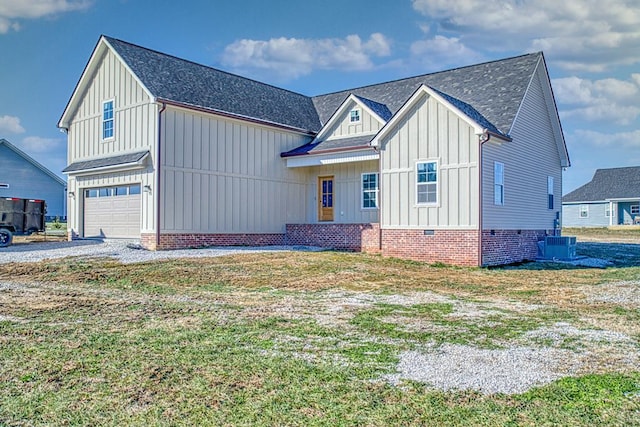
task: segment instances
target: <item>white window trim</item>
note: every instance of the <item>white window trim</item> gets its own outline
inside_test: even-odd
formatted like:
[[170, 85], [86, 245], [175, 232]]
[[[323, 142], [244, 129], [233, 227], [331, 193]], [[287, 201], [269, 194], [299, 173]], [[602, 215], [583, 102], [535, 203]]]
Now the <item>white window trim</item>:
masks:
[[[349, 124], [356, 124], [361, 123], [362, 117], [362, 109], [358, 108], [352, 108], [349, 112]], [[352, 112], [353, 112], [356, 111], [358, 112], [358, 120], [352, 120]]]
[[[496, 206], [505, 206], [505, 170], [504, 163], [500, 162], [494, 161], [494, 184], [493, 182], [494, 204]], [[497, 165], [501, 165], [502, 173], [502, 180], [498, 184], [497, 180], [496, 171]], [[496, 186], [500, 185], [501, 191], [501, 200], [499, 203], [496, 199]]]
[[10, 185], [7, 183], [0, 183], [0, 189], [6, 189], [10, 188]]
[[[580, 205], [579, 210], [579, 218], [589, 218], [589, 205]], [[582, 212], [584, 212], [587, 214], [584, 216], [582, 216]]]
[[[547, 192], [548, 196], [547, 199], [547, 206], [549, 210], [553, 210], [555, 207], [555, 202], [556, 204], [554, 193], [554, 177], [552, 176], [548, 176], [547, 183]], [[549, 206], [549, 200], [550, 202], [549, 196], [553, 197], [552, 198], [552, 206]]]
[[[414, 167], [414, 171], [415, 175], [413, 180], [415, 188], [414, 193], [414, 206], [419, 207], [438, 207], [440, 203], [440, 175], [441, 171], [439, 162], [439, 158], [437, 159], [419, 159], [415, 161]], [[430, 184], [429, 182], [425, 183], [418, 183], [418, 165], [424, 163], [436, 163], [436, 179], [435, 183], [436, 187], [436, 202], [428, 202], [418, 203], [418, 190], [419, 184]]]
[[[640, 204], [636, 204], [634, 205], [630, 205], [629, 210], [630, 214], [632, 215], [636, 215], [640, 214]], [[634, 211], [634, 207], [636, 211], [635, 213]]]
[[[361, 174], [361, 181], [360, 179], [361, 186], [361, 210], [374, 210], [379, 209], [379, 197], [380, 177], [378, 172], [366, 172]], [[365, 175], [376, 175], [376, 189], [372, 191], [375, 193], [375, 197], [376, 207], [364, 207], [364, 192], [365, 192], [363, 179]], [[370, 192], [373, 190], [366, 190]]]
[[611, 217], [611, 211], [612, 209], [610, 204], [606, 204], [608, 205], [605, 205], [605, 217], [607, 218]]
[[[116, 127], [115, 118], [116, 105], [115, 98], [110, 99], [102, 101], [102, 108], [100, 113], [101, 123], [100, 129], [101, 135], [101, 141], [113, 141], [115, 138], [115, 131]], [[112, 136], [105, 138], [104, 135], [104, 126], [105, 122], [104, 117], [104, 108], [105, 104], [111, 102], [112, 102], [113, 110], [113, 116], [111, 120], [113, 122], [112, 131]]]

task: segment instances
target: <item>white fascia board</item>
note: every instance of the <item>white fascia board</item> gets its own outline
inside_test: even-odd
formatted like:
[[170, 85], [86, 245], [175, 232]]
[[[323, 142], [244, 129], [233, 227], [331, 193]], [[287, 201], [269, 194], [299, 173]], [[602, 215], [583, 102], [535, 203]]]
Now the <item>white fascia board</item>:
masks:
[[367, 150], [363, 150], [315, 155], [309, 155], [290, 157], [286, 159], [288, 168], [318, 166], [333, 164], [348, 163], [373, 160], [379, 160], [379, 153], [368, 149]]
[[414, 93], [378, 133], [375, 138], [371, 141], [371, 145], [375, 147], [379, 146], [380, 140], [386, 136], [389, 132], [411, 109], [419, 100], [422, 96], [427, 95], [432, 97], [445, 106], [445, 107], [453, 112], [472, 127], [477, 135], [481, 135], [485, 132], [484, 128], [474, 120], [429, 87], [423, 84]]
[[640, 201], [640, 194], [638, 197], [632, 198], [613, 198], [605, 199], [605, 201], [610, 202], [629, 202]]
[[336, 110], [330, 118], [324, 125], [318, 133], [314, 139], [314, 141], [322, 139], [331, 128], [339, 119], [343, 113], [345, 113], [350, 102], [354, 102], [378, 121], [382, 126], [386, 123], [379, 115], [372, 110], [366, 105], [360, 101], [356, 95], [350, 94], [342, 103]]

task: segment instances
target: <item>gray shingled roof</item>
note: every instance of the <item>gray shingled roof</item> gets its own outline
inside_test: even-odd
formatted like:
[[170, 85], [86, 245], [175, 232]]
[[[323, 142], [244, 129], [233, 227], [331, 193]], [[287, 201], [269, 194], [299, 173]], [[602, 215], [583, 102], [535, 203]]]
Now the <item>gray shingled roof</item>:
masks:
[[393, 115], [387, 106], [383, 104], [374, 101], [360, 96], [355, 95], [360, 101], [374, 112], [381, 118], [386, 122], [390, 119]]
[[329, 151], [333, 151], [363, 148], [368, 148], [373, 135], [365, 135], [346, 138], [342, 138], [311, 142], [302, 146], [281, 154], [281, 157], [287, 157], [310, 154], [316, 154]]
[[505, 135], [509, 133], [527, 88], [542, 54], [538, 52], [521, 56], [429, 74], [312, 97], [322, 123], [327, 121], [345, 98], [351, 93], [385, 105], [394, 115], [400, 108], [419, 87], [424, 84], [470, 107], [487, 122], [493, 125], [498, 132]]
[[590, 182], [563, 196], [563, 202], [574, 202], [603, 201], [607, 199], [640, 198], [640, 166], [636, 167], [629, 167], [606, 169], [598, 169]]
[[75, 162], [67, 166], [62, 172], [73, 172], [100, 168], [105, 167], [137, 163], [144, 159], [149, 153], [149, 151], [142, 151], [123, 155], [101, 158], [93, 160]]
[[105, 38], [152, 94], [159, 99], [220, 111], [313, 132], [319, 131], [321, 127], [318, 116], [311, 99], [306, 96], [212, 68], [105, 36]]

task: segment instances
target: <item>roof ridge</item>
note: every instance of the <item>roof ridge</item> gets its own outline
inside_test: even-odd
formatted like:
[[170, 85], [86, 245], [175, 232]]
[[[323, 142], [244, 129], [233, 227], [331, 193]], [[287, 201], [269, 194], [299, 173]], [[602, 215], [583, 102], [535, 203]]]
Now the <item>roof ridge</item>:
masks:
[[529, 56], [537, 56], [542, 55], [542, 51], [538, 51], [536, 52], [529, 53], [511, 57], [487, 61], [480, 63], [456, 67], [449, 69], [422, 74], [385, 81], [357, 87], [344, 89], [312, 96], [310, 98], [317, 98], [325, 96], [337, 94], [343, 92], [350, 92], [380, 85], [398, 82], [429, 76], [470, 68], [482, 66], [494, 63], [503, 62]]
[[107, 41], [112, 40], [129, 45], [130, 46], [177, 60], [192, 64], [201, 67], [216, 71], [224, 74], [270, 87], [308, 98], [312, 98], [313, 97], [292, 90], [273, 85], [274, 84], [267, 83], [251, 78], [243, 76], [211, 66], [202, 64], [198, 62], [180, 57], [176, 55], [170, 54], [120, 39], [102, 34], [102, 35]]

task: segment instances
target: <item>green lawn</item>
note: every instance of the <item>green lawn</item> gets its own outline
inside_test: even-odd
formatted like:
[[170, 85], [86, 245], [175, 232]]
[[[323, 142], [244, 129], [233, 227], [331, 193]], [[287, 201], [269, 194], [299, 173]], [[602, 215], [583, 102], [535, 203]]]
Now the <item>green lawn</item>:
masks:
[[[640, 352], [640, 310], [633, 292], [640, 282], [640, 268], [624, 257], [611, 269], [580, 269], [561, 266], [550, 270], [526, 265], [502, 269], [471, 269], [435, 266], [362, 254], [326, 252], [249, 254], [221, 258], [181, 260], [125, 265], [107, 260], [73, 260], [0, 266], [0, 425], [346, 425], [527, 425], [640, 425], [640, 375], [638, 366], [625, 362], [630, 354]], [[518, 344], [568, 352], [586, 361], [582, 368], [566, 377], [519, 394], [484, 394], [471, 390], [445, 391], [409, 379], [393, 386], [384, 376], [396, 372], [400, 355], [408, 350], [423, 351], [446, 344], [501, 350]], [[627, 342], [595, 342], [581, 335], [567, 336], [558, 341], [529, 337], [529, 333], [562, 324], [592, 334], [602, 331], [625, 335]], [[640, 247], [630, 246], [630, 250], [640, 257]]]

